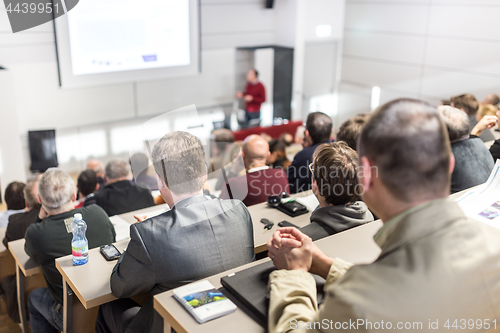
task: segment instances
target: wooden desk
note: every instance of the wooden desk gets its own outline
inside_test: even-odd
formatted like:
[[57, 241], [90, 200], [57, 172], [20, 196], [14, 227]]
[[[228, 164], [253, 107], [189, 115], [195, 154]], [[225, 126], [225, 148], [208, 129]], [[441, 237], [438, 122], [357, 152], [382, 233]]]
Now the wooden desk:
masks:
[[[43, 277], [41, 267], [32, 259], [27, 255], [24, 249], [25, 242], [24, 238], [19, 240], [8, 242], [9, 249], [15, 261], [16, 267], [17, 292], [19, 312], [22, 331], [25, 333], [29, 332], [28, 329], [28, 324], [26, 316], [26, 302], [28, 291], [31, 291], [37, 287], [41, 287], [45, 285], [45, 281]], [[37, 278], [30, 279], [30, 284], [29, 286], [27, 278], [38, 274]]]
[[[296, 217], [291, 217], [275, 208], [269, 207], [266, 202], [248, 207], [252, 219], [254, 231], [254, 249], [255, 253], [266, 251], [266, 245], [269, 239], [275, 231], [279, 228], [278, 223], [284, 220], [291, 222], [299, 227], [303, 227], [310, 223], [311, 210], [306, 214]], [[262, 218], [266, 218], [275, 223], [271, 230], [265, 230], [264, 225], [260, 221]], [[293, 198], [309, 197], [312, 193], [312, 191], [307, 191], [292, 195]]]
[[[117, 298], [112, 295], [110, 287], [110, 275], [117, 261], [106, 261], [100, 253], [99, 248], [89, 249], [89, 260], [87, 264], [80, 266], [73, 266], [72, 255], [70, 255], [56, 259], [56, 267], [61, 274], [63, 279], [63, 307], [63, 325], [65, 333], [71, 332], [73, 327], [78, 328], [78, 332], [94, 332], [94, 325], [99, 305], [115, 300]], [[113, 244], [122, 252], [127, 247], [129, 240], [123, 240]], [[75, 306], [84, 306], [80, 309], [77, 309], [79, 316], [73, 316], [75, 310]], [[73, 298], [77, 296], [77, 301]]]
[[[251, 316], [250, 312], [242, 304], [237, 302], [238, 309], [234, 313], [200, 325], [196, 321], [175, 299], [171, 290], [154, 296], [154, 308], [164, 319], [165, 323], [165, 327], [171, 326], [177, 333], [210, 332], [229, 333], [236, 332], [243, 333], [248, 332], [257, 333], [263, 333], [267, 330], [258, 324]], [[328, 237], [314, 242], [323, 252], [332, 257], [338, 257], [356, 264], [365, 264], [373, 262], [380, 253], [380, 249], [373, 240], [373, 237], [382, 226], [382, 222], [379, 220]], [[271, 259], [266, 259], [258, 261], [207, 278], [216, 288], [221, 288], [220, 279], [225, 276], [265, 262]]]

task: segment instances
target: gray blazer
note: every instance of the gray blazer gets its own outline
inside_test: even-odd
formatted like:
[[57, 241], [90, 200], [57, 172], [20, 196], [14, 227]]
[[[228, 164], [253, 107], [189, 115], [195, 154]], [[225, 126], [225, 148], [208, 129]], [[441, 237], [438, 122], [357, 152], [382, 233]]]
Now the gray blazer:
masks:
[[177, 202], [170, 211], [130, 226], [131, 239], [127, 249], [114, 267], [111, 277], [111, 288], [113, 295], [119, 298], [126, 298], [150, 292], [151, 295], [127, 329], [127, 332], [163, 332], [163, 321], [153, 308], [153, 295], [160, 293], [187, 283], [213, 275], [250, 262], [254, 260], [254, 251], [253, 230], [251, 216], [242, 202], [237, 200], [223, 200], [198, 195]]

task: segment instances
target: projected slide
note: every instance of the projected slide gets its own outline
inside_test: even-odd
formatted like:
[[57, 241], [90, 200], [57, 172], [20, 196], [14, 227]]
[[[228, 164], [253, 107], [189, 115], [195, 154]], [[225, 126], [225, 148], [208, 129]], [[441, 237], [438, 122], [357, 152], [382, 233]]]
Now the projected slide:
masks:
[[190, 65], [191, 61], [190, 52], [190, 15], [189, 0], [86, 0], [80, 2], [72, 11], [68, 12], [68, 24], [72, 74], [81, 75], [169, 67]]

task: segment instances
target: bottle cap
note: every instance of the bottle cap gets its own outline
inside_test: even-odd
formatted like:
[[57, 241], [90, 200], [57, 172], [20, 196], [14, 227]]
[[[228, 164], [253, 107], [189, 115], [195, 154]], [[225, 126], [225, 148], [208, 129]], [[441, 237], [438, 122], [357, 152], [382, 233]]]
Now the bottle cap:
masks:
[[82, 220], [82, 215], [81, 213], [78, 213], [74, 214], [74, 220]]

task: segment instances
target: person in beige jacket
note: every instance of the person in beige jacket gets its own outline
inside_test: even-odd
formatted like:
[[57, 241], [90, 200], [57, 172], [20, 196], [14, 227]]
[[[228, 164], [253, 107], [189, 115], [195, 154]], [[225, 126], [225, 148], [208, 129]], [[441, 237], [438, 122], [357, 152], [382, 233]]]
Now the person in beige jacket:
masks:
[[[373, 114], [361, 133], [359, 145], [360, 165], [359, 179], [364, 188], [362, 199], [374, 213], [382, 219], [384, 225], [374, 238], [382, 253], [372, 264], [353, 266], [339, 258], [329, 258], [316, 247], [309, 237], [294, 228], [283, 228], [274, 233], [268, 244], [269, 255], [278, 269], [271, 274], [269, 284], [270, 289], [269, 332], [448, 332], [500, 331], [500, 231], [487, 225], [467, 218], [456, 203], [449, 199], [450, 177], [454, 164], [447, 132], [435, 108], [421, 101], [402, 99], [384, 104]], [[315, 281], [310, 272], [326, 278], [324, 304], [317, 306]]]

